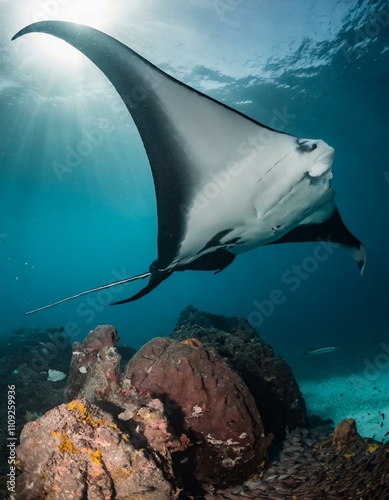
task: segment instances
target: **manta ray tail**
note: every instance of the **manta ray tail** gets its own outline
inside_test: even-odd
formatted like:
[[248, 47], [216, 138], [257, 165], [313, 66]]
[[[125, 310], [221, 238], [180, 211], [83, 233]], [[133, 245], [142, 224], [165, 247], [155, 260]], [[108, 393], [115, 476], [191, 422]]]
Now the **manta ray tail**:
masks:
[[172, 273], [172, 271], [166, 271], [160, 272], [153, 272], [149, 273], [150, 275], [150, 279], [147, 285], [137, 293], [129, 298], [114, 302], [109, 305], [117, 305], [126, 303], [134, 301], [139, 299], [151, 292], [154, 289], [163, 281], [169, 277]]
[[[45, 306], [26, 312], [25, 315], [33, 314], [39, 311], [53, 307], [68, 301], [75, 299], [84, 295], [110, 288], [119, 285], [146, 278], [151, 276], [151, 272], [147, 272], [145, 273], [128, 278], [115, 282], [100, 286], [74, 295]], [[138, 295], [143, 296], [154, 288], [159, 284], [161, 280], [149, 289], [149, 290], [142, 293], [144, 289], [145, 291], [150, 285], [151, 279], [149, 283]], [[135, 300], [135, 298], [131, 298], [133, 299], [128, 300]]]
[[[186, 265], [182, 265], [175, 268], [174, 271], [197, 270], [210, 270], [215, 271], [215, 274], [220, 272], [231, 264], [235, 258], [235, 255], [223, 249], [218, 249], [210, 253], [204, 255]], [[161, 270], [160, 271], [158, 261], [154, 261], [150, 267], [150, 279], [147, 285], [136, 294], [127, 299], [126, 299], [111, 303], [110, 305], [119, 305], [137, 300], [148, 294], [173, 273], [173, 270]]]

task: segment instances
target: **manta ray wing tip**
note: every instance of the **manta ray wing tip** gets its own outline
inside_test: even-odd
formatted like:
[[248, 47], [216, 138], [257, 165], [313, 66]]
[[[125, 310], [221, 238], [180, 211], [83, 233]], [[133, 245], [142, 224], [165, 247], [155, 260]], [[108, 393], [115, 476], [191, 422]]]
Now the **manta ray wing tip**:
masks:
[[16, 33], [11, 39], [11, 41], [13, 41], [18, 38], [28, 33], [30, 33], [34, 32], [34, 26], [39, 23], [34, 23], [29, 25], [28, 25], [23, 28]]
[[352, 247], [343, 247], [346, 251], [353, 259], [357, 265], [359, 269], [361, 277], [364, 273], [365, 268], [366, 264], [366, 252], [364, 246], [359, 242]]
[[355, 259], [360, 270], [360, 274], [361, 276], [363, 275], [366, 264], [366, 252], [362, 244], [361, 244], [355, 255]]

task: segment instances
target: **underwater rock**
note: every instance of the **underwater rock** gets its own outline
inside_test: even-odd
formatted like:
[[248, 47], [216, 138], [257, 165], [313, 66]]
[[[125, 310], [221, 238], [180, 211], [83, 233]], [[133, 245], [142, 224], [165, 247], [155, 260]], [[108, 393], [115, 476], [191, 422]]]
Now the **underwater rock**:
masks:
[[144, 450], [148, 458], [154, 462], [163, 471], [170, 470], [171, 454], [178, 451], [182, 453], [192, 444], [185, 434], [177, 435], [172, 432], [162, 402], [144, 391], [138, 391], [132, 387], [128, 380], [121, 377], [120, 368], [120, 356], [117, 351], [118, 336], [115, 328], [110, 325], [103, 325], [90, 332], [82, 344], [76, 341], [73, 345], [73, 354], [68, 383], [66, 389], [66, 401], [83, 398], [89, 402], [95, 403], [99, 408], [110, 413], [120, 429], [128, 435], [131, 443], [138, 449]]
[[274, 434], [276, 441], [281, 442], [284, 438], [288, 430], [306, 426], [306, 404], [296, 381], [290, 368], [282, 358], [274, 353], [272, 347], [263, 341], [245, 319], [237, 317], [226, 317], [200, 311], [192, 306], [187, 306], [180, 314], [174, 331], [170, 337], [181, 341], [190, 338], [196, 338], [207, 348], [214, 348], [220, 356], [227, 359], [229, 364], [241, 377], [253, 396], [262, 419], [266, 432]]
[[91, 352], [95, 353], [98, 352], [105, 347], [115, 347], [119, 340], [116, 329], [111, 325], [99, 325], [93, 330], [91, 330], [85, 339], [82, 344], [83, 349], [87, 352]]
[[88, 498], [96, 500], [110, 498], [121, 500], [132, 498], [146, 498], [152, 500], [166, 500], [178, 498], [179, 491], [173, 477], [170, 457], [166, 453], [163, 458], [163, 469], [159, 467], [146, 451], [137, 447], [126, 433], [121, 431], [114, 421], [111, 415], [85, 400], [76, 400], [51, 410], [39, 419], [26, 425], [23, 430], [17, 452], [21, 473], [17, 479], [16, 497], [20, 500], [37, 500], [47, 498], [59, 500], [70, 499], [74, 500]]
[[91, 402], [96, 401], [96, 391], [98, 391], [100, 397], [109, 398], [109, 395], [117, 392], [119, 388], [119, 382], [121, 377], [120, 370], [120, 356], [117, 351], [116, 346], [119, 340], [116, 329], [110, 325], [97, 326], [98, 327], [90, 332], [81, 345], [79, 342], [74, 342], [69, 375], [65, 391], [65, 401], [69, 401], [80, 398], [84, 398]]
[[174, 341], [168, 338], [155, 338], [142, 347], [130, 361], [125, 372], [125, 376], [131, 386], [141, 391], [146, 391], [163, 401], [170, 423], [178, 435], [182, 433], [188, 436], [193, 444], [183, 462], [194, 471], [198, 480], [224, 485], [238, 483], [255, 471], [267, 458], [267, 449], [272, 440], [272, 436], [265, 437], [264, 427], [252, 396], [239, 375], [230, 368], [226, 362], [218, 357], [215, 351]]
[[[111, 409], [117, 416], [117, 421], [121, 429], [125, 430], [129, 435], [132, 443], [136, 443], [138, 448], [147, 450], [148, 455], [152, 455], [156, 463], [160, 463], [161, 457], [168, 456], [175, 452], [185, 452], [192, 445], [188, 437], [184, 433], [177, 437], [169, 423], [167, 415], [162, 401], [156, 398], [151, 397], [150, 393], [142, 392], [135, 390], [131, 385], [128, 380], [124, 380], [120, 392], [112, 396], [109, 402]], [[115, 413], [115, 409], [120, 409], [120, 413]]]
[[347, 418], [340, 422], [336, 427], [334, 431], [333, 441], [333, 445], [339, 450], [356, 440], [359, 436], [357, 432], [357, 428], [355, 420], [351, 418]]

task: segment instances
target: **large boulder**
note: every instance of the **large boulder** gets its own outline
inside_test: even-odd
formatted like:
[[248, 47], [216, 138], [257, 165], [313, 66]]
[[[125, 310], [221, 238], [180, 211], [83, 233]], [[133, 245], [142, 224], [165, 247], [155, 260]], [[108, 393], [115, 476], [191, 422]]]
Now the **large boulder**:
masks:
[[175, 330], [170, 336], [176, 340], [182, 341], [189, 338], [196, 338], [207, 348], [214, 348], [219, 355], [227, 360], [232, 369], [239, 374], [253, 396], [261, 417], [266, 432], [274, 434], [276, 442], [281, 442], [289, 431], [297, 428], [306, 426], [306, 404], [291, 369], [281, 357], [275, 354], [271, 346], [263, 341], [258, 334], [245, 319], [238, 317], [227, 317], [203, 312], [189, 305], [180, 315]]
[[198, 480], [219, 484], [231, 484], [238, 483], [255, 471], [267, 461], [267, 449], [272, 440], [272, 436], [265, 436], [265, 430], [253, 398], [248, 389], [238, 374], [232, 370], [228, 364], [218, 356], [214, 350], [201, 347], [198, 342], [181, 343], [168, 338], [155, 338], [142, 347], [130, 361], [125, 372], [125, 377], [131, 386], [140, 391], [146, 391], [163, 401], [170, 423], [178, 435], [184, 432], [193, 444], [182, 461], [194, 472]]

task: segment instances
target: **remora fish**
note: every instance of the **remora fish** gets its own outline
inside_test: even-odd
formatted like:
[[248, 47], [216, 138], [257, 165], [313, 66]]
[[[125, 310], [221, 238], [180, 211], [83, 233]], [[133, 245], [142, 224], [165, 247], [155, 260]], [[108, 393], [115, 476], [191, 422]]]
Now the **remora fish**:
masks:
[[306, 356], [317, 355], [332, 352], [340, 348], [337, 347], [326, 347], [317, 349], [310, 348], [306, 351], [304, 355]]
[[17, 33], [13, 39], [32, 32], [42, 32], [61, 38], [79, 50], [98, 66], [118, 92], [137, 126], [147, 154], [154, 179], [158, 217], [158, 254], [147, 272], [119, 281], [88, 290], [25, 314], [48, 308], [89, 293], [132, 281], [149, 278], [148, 284], [135, 295], [113, 304], [120, 304], [136, 300], [146, 295], [176, 271], [199, 270], [220, 272], [232, 263], [236, 255], [261, 246], [280, 243], [325, 241], [342, 247], [354, 258], [362, 274], [365, 263], [365, 251], [360, 241], [350, 233], [343, 222], [335, 203], [334, 192], [330, 187], [334, 149], [322, 140], [301, 138], [271, 128], [203, 94], [171, 77], [119, 41], [102, 32], [90, 27], [62, 21], [42, 21], [28, 26]]

